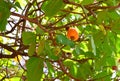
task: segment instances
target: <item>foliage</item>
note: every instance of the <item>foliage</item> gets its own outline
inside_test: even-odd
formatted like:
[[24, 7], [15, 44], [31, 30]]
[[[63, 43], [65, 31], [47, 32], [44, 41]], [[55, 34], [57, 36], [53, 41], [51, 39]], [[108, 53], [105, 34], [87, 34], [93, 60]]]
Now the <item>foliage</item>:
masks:
[[[70, 80], [79, 81], [109, 81], [114, 80], [118, 81], [120, 74], [120, 69], [119, 71], [120, 65], [120, 26], [120, 0], [30, 0], [0, 0], [0, 81], [5, 81], [9, 80], [16, 81], [53, 81], [58, 79], [62, 81], [72, 81]], [[74, 40], [70, 39], [66, 36], [69, 28], [75, 29], [79, 34], [79, 40]]]

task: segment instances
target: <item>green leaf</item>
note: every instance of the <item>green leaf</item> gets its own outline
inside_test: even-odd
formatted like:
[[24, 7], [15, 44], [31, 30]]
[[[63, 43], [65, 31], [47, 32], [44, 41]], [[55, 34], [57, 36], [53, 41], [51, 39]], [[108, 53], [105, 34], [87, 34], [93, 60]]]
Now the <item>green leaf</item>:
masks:
[[83, 79], [83, 81], [90, 75], [92, 75], [91, 72], [92, 74], [90, 67], [91, 66], [87, 63], [82, 63], [84, 64], [79, 64], [77, 68], [79, 69], [77, 69], [77, 73], [76, 77], [79, 78]]
[[23, 32], [22, 35], [22, 40], [24, 45], [29, 45], [36, 42], [36, 35], [34, 33], [30, 32]]
[[103, 51], [104, 49], [105, 51], [103, 52], [109, 56], [111, 56], [113, 54], [113, 50], [111, 45], [110, 47], [109, 37], [106, 37], [104, 40], [104, 41], [101, 46]]
[[105, 36], [106, 34], [106, 30], [104, 26], [103, 25], [99, 25], [99, 27], [103, 33]]
[[58, 11], [59, 12], [65, 5], [62, 0], [47, 0], [49, 1], [45, 1], [42, 6], [42, 10], [45, 12], [46, 16], [51, 17], [55, 15], [55, 13], [56, 15]]
[[96, 46], [94, 42], [93, 36], [91, 34], [90, 36], [90, 41], [92, 49], [93, 52], [96, 57]]
[[105, 57], [107, 58], [106, 61], [108, 65], [108, 66], [112, 66], [116, 65], [115, 60], [115, 58], [111, 56], [112, 57]]
[[81, 49], [80, 45], [76, 45], [73, 51], [73, 54], [76, 58], [80, 55], [84, 55], [86, 53]]
[[36, 46], [36, 44], [34, 43], [32, 43], [29, 48], [28, 50], [28, 54], [29, 56], [33, 56], [35, 52]]
[[[112, 74], [108, 74], [108, 72], [106, 71], [102, 71], [100, 72], [96, 75], [95, 75], [94, 79], [98, 79], [98, 81], [105, 80], [106, 81], [110, 81], [111, 78], [110, 78]], [[104, 77], [105, 76], [107, 77]]]
[[118, 0], [104, 0], [105, 3], [109, 6], [113, 6], [117, 5], [116, 2]]
[[97, 23], [100, 24], [104, 21], [106, 23], [109, 19], [108, 15], [108, 11], [102, 11], [98, 13], [97, 19]]
[[28, 81], [40, 81], [41, 78], [43, 73], [43, 61], [41, 59], [34, 57], [30, 57], [30, 59], [28, 60], [26, 65], [27, 69], [27, 77]]
[[70, 74], [75, 77], [76, 77], [77, 73], [77, 67], [74, 65], [72, 65], [69, 70], [70, 70]]
[[53, 50], [55, 55], [58, 56], [61, 51], [61, 48], [59, 47], [55, 47]]
[[46, 41], [45, 44], [45, 50], [47, 54], [52, 55], [53, 53], [51, 50], [49, 42]]
[[36, 30], [36, 34], [39, 35], [43, 35], [44, 33], [44, 31], [39, 27], [37, 27]]
[[69, 53], [73, 51], [71, 49], [70, 51], [71, 47], [69, 46], [65, 46], [61, 49], [65, 52], [69, 52]]
[[43, 53], [45, 46], [45, 40], [41, 40], [39, 43], [38, 49], [37, 50], [37, 54], [40, 55]]
[[120, 23], [120, 19], [117, 20], [112, 23], [111, 31], [112, 29], [113, 32], [117, 32], [115, 33], [120, 34], [120, 26], [119, 28], [120, 24], [119, 21]]
[[120, 38], [117, 38], [116, 43], [117, 52], [120, 53], [120, 40], [119, 42]]
[[104, 40], [105, 36], [103, 32], [102, 34], [100, 30], [99, 32], [95, 32], [93, 35], [94, 41], [96, 46], [102, 45], [101, 44]]
[[52, 78], [52, 73], [56, 72], [54, 70], [54, 68], [50, 62], [46, 61], [46, 62], [48, 69], [48, 73]]
[[49, 56], [48, 57], [54, 60], [58, 60], [59, 57], [54, 54], [54, 51], [48, 41], [46, 41], [45, 44], [45, 51], [44, 49], [45, 53]]
[[101, 68], [104, 68], [102, 67], [107, 66], [106, 63], [106, 61], [107, 57], [105, 56], [104, 55], [101, 59], [99, 56], [95, 62], [95, 70], [98, 71], [96, 70], [101, 70]]
[[66, 81], [70, 81], [70, 78], [67, 76], [65, 76], [63, 80]]
[[15, 2], [15, 6], [19, 8], [19, 9], [23, 9], [22, 8], [19, 2]]
[[84, 52], [78, 44], [76, 47], [75, 45], [75, 50], [74, 48], [75, 54], [79, 55], [80, 54], [84, 54]]
[[74, 61], [69, 59], [66, 59], [63, 63], [65, 66], [72, 67], [70, 66], [74, 64]]
[[94, 1], [95, 0], [83, 0], [81, 4], [84, 5], [92, 4]]
[[77, 45], [74, 50], [74, 52], [78, 55], [79, 55], [81, 50]]
[[68, 45], [72, 47], [74, 47], [74, 45], [75, 45], [73, 41], [70, 40], [65, 36], [61, 34], [59, 35], [57, 35], [56, 38], [57, 43], [63, 44], [64, 45]]
[[120, 15], [117, 11], [113, 10], [114, 11], [110, 11], [109, 10], [108, 15], [112, 20], [116, 20], [120, 19]]
[[9, 3], [3, 0], [0, 0], [0, 31], [4, 31], [6, 29], [7, 19], [10, 15]]
[[1, 18], [0, 21], [0, 31], [5, 31], [7, 22], [7, 18]]

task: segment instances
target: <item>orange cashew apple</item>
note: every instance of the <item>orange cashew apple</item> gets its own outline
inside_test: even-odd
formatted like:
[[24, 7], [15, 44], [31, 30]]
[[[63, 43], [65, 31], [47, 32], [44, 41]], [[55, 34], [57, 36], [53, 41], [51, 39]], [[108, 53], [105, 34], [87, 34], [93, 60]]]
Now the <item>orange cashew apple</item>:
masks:
[[67, 37], [70, 39], [74, 41], [77, 41], [79, 39], [79, 35], [78, 31], [74, 28], [69, 28], [67, 32]]

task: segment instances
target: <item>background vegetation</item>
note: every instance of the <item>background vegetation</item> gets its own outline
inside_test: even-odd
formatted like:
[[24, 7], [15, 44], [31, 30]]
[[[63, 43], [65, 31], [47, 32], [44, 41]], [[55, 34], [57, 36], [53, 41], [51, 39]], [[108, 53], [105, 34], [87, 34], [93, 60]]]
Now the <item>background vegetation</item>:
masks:
[[[0, 81], [59, 81], [57, 80], [64, 81], [113, 81], [119, 81], [120, 71], [119, 72], [120, 58], [120, 54], [119, 56], [120, 50], [120, 0], [0, 0]], [[71, 37], [74, 37], [70, 39], [67, 34], [69, 28], [74, 28], [79, 34], [79, 39], [75, 40], [76, 35]], [[73, 32], [69, 33], [71, 36]]]

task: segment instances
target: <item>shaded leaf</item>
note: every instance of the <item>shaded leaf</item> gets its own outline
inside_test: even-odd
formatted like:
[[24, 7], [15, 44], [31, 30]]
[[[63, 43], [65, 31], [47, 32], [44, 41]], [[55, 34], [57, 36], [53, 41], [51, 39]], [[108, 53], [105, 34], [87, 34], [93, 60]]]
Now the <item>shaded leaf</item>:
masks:
[[70, 67], [76, 62], [72, 61], [74, 60], [66, 59], [63, 63], [65, 66]]
[[46, 16], [51, 17], [55, 15], [55, 13], [56, 15], [58, 11], [59, 12], [65, 5], [62, 0], [47, 0], [49, 1], [45, 1], [42, 6], [43, 11], [45, 12]]
[[74, 45], [75, 45], [73, 41], [70, 40], [65, 36], [61, 34], [59, 35], [57, 35], [56, 38], [57, 43], [63, 44], [64, 45], [68, 45], [72, 47], [74, 47]]
[[120, 19], [120, 15], [117, 11], [113, 10], [114, 11], [110, 11], [109, 10], [108, 15], [112, 20], [116, 20]]
[[90, 69], [90, 65], [87, 63], [83, 63], [85, 64], [78, 64], [80, 65], [76, 68], [78, 68], [77, 71], [76, 77], [79, 78], [83, 79], [84, 81], [87, 77], [88, 78], [89, 75], [93, 75], [90, 73], [92, 73]]
[[112, 29], [113, 32], [117, 32], [115, 33], [120, 34], [120, 26], [119, 28], [120, 24], [119, 21], [120, 23], [120, 19], [117, 20], [112, 23], [111, 31]]
[[52, 73], [54, 73], [55, 72], [53, 67], [51, 63], [47, 61], [46, 63], [48, 68], [48, 73], [52, 78]]
[[36, 42], [36, 35], [34, 33], [30, 32], [23, 32], [22, 35], [22, 40], [24, 45], [29, 45]]
[[75, 77], [76, 77], [78, 69], [77, 71], [77, 68], [75, 64], [71, 66], [69, 70], [70, 70], [70, 74]]
[[94, 42], [93, 36], [90, 36], [90, 41], [92, 48], [92, 50], [95, 56], [96, 56], [96, 46]]
[[77, 56], [81, 55], [85, 55], [85, 52], [82, 50], [80, 45], [76, 45], [73, 51], [73, 55], [77, 58], [80, 58]]
[[[105, 80], [106, 81], [110, 81], [111, 79], [111, 73], [110, 75], [107, 71], [103, 71], [99, 73], [93, 78], [98, 79], [98, 81]], [[107, 77], [104, 77], [105, 76]]]
[[23, 9], [22, 8], [19, 2], [15, 2], [15, 6], [19, 8], [19, 9]]
[[95, 0], [83, 0], [81, 4], [84, 5], [92, 4], [94, 1]]
[[115, 60], [115, 58], [111, 56], [112, 57], [105, 57], [107, 58], [106, 61], [108, 65], [108, 66], [112, 66], [116, 65]]
[[38, 56], [39, 55], [43, 53], [45, 46], [45, 40], [41, 40], [39, 43], [39, 45], [37, 51]]
[[108, 13], [107, 11], [102, 11], [98, 13], [97, 20], [98, 25], [99, 24], [103, 22], [104, 20], [105, 23], [109, 20]]
[[105, 0], [107, 1], [103, 1], [109, 6], [113, 6], [117, 5], [116, 2], [118, 0]]
[[48, 57], [54, 60], [58, 60], [59, 57], [54, 54], [54, 51], [50, 45], [48, 41], [46, 41], [45, 44], [45, 51], [44, 49], [45, 53], [49, 56]]
[[44, 31], [39, 27], [37, 27], [36, 30], [36, 34], [39, 35], [43, 35], [44, 33]]
[[33, 56], [35, 52], [36, 46], [36, 44], [34, 43], [32, 43], [29, 48], [28, 50], [28, 54], [29, 56]]
[[34, 57], [30, 57], [30, 59], [28, 60], [26, 65], [27, 69], [27, 77], [28, 81], [40, 81], [41, 78], [43, 73], [43, 61], [41, 59]]
[[95, 32], [93, 36], [96, 47], [97, 46], [101, 45], [102, 41], [103, 42], [105, 38], [105, 36], [103, 32], [102, 34], [100, 30], [99, 32]]
[[7, 1], [1, 0], [0, 1], [0, 31], [4, 31], [6, 28], [7, 23], [7, 19], [10, 15], [9, 3], [5, 2]]

